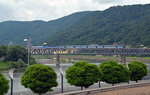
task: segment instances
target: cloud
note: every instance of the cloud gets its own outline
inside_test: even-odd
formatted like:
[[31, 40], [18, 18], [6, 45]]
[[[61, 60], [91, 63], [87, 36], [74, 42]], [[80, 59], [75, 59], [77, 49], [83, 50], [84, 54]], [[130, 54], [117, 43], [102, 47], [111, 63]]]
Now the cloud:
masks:
[[114, 4], [123, 2], [123, 0], [93, 0], [91, 1], [97, 2], [101, 4], [105, 4], [112, 3]]
[[[1, 5], [0, 3], [0, 21], [7, 20], [9, 17], [9, 19], [13, 17], [14, 15], [12, 11], [14, 11], [12, 9], [4, 5]], [[10, 14], [11, 14], [11, 15], [10, 16]]]
[[13, 20], [29, 21], [32, 20], [44, 20], [46, 21], [51, 20], [65, 16], [75, 12], [82, 11], [100, 10], [103, 10], [110, 7], [110, 6], [123, 5], [137, 4], [141, 4], [150, 3], [150, 0], [0, 0], [0, 21]]

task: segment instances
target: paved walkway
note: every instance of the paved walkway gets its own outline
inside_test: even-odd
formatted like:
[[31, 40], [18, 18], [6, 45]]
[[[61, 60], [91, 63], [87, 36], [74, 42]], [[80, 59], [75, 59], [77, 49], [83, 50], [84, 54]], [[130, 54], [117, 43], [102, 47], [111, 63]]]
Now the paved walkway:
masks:
[[130, 88], [118, 90], [111, 91], [105, 92], [93, 94], [90, 95], [150, 95], [150, 86], [146, 86], [144, 87]]

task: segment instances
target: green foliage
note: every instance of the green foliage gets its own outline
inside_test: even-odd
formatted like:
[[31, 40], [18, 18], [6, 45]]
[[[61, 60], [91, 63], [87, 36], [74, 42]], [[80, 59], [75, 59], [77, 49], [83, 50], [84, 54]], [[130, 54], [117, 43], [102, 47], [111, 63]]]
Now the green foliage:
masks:
[[7, 46], [2, 45], [1, 47], [0, 45], [0, 58], [4, 56], [6, 56]]
[[47, 92], [48, 91], [53, 90], [50, 88], [55, 87], [58, 85], [57, 80], [57, 76], [54, 70], [49, 66], [44, 65], [40, 64], [34, 64], [36, 65], [32, 65], [28, 68], [26, 70], [24, 73], [24, 74], [21, 78], [21, 84], [25, 86], [26, 88], [30, 88], [34, 93], [42, 94]]
[[32, 38], [32, 44], [37, 44], [45, 39], [50, 38], [48, 37], [54, 33], [54, 32], [61, 31], [69, 27], [82, 17], [88, 13], [84, 12], [81, 12], [79, 13], [75, 13], [56, 20], [48, 21], [49, 22], [41, 21], [11, 21], [1, 22], [0, 25], [0, 34], [1, 38], [0, 40], [0, 44], [5, 44], [10, 42], [11, 40], [13, 43], [14, 44], [19, 44], [26, 45], [25, 41], [24, 43], [23, 40], [25, 38]]
[[24, 47], [17, 45], [12, 45], [14, 46], [9, 46], [7, 51], [6, 54], [6, 61], [18, 61], [18, 59], [22, 59], [23, 61], [27, 63], [28, 56], [27, 58], [28, 53], [26, 49]]
[[0, 95], [4, 95], [4, 93], [7, 93], [9, 89], [9, 81], [5, 78], [3, 74], [0, 73]]
[[150, 32], [149, 34], [150, 28], [150, 17], [150, 4], [146, 4], [148, 5], [140, 5], [126, 6], [122, 6], [112, 7], [103, 11], [98, 11], [90, 12], [85, 16], [81, 19], [76, 22], [75, 24], [68, 28], [62, 31], [55, 32], [54, 34], [49, 37], [49, 41], [48, 39], [47, 42], [49, 44], [55, 45], [54, 44], [58, 45], [63, 44], [89, 44], [100, 44], [106, 45], [117, 44], [121, 44], [130, 45], [136, 47], [140, 47], [141, 43], [142, 44], [145, 46], [149, 46], [150, 40]]
[[103, 74], [102, 81], [106, 82], [107, 83], [114, 84], [124, 82], [128, 82], [130, 77], [130, 71], [128, 71], [128, 70], [125, 66], [120, 64], [115, 61], [106, 61], [102, 63], [101, 63], [99, 67], [100, 67], [100, 71], [101, 70]]
[[18, 61], [17, 62], [9, 61], [8, 61], [10, 65], [11, 68], [16, 68], [27, 67], [27, 64], [24, 64], [26, 63], [21, 60], [23, 59], [18, 59]]
[[9, 63], [5, 62], [0, 62], [0, 70], [9, 70], [11, 67]]
[[149, 42], [150, 44], [150, 32], [149, 34], [150, 28], [150, 3], [145, 5], [120, 6], [112, 7], [103, 11], [81, 12], [75, 13], [56, 20], [51, 21], [47, 22], [41, 21], [33, 21], [29, 22], [13, 21], [1, 22], [0, 25], [0, 34], [1, 38], [0, 40], [0, 44], [5, 44], [11, 42], [12, 40], [14, 44], [25, 44], [27, 43], [23, 42], [23, 38], [29, 38], [29, 34], [32, 39], [32, 43], [35, 44], [40, 44], [40, 46], [42, 42], [46, 42], [50, 45], [81, 44], [102, 44], [106, 45], [115, 44], [121, 44], [130, 45], [133, 47], [138, 47], [142, 44], [145, 46], [149, 46], [150, 48]]
[[79, 86], [82, 88], [83, 87], [87, 88], [97, 82], [100, 81], [101, 77], [102, 77], [102, 73], [101, 72], [97, 66], [93, 64], [89, 64], [89, 63], [85, 61], [81, 61], [74, 64], [74, 65], [69, 67], [66, 71], [66, 78], [68, 83], [72, 85]]
[[31, 55], [29, 61], [30, 61], [29, 65], [37, 64], [36, 59], [35, 61], [35, 57], [34, 59]]
[[137, 61], [134, 61], [128, 64], [129, 69], [131, 72], [131, 80], [134, 81], [138, 82], [138, 80], [142, 80], [143, 77], [147, 75], [148, 71], [147, 69], [147, 65], [141, 62]]
[[[0, 55], [1, 57], [5, 57], [6, 56], [5, 60], [3, 63], [2, 61], [3, 65], [1, 68], [1, 69], [16, 68], [25, 67], [28, 65], [24, 64], [28, 62], [28, 58], [27, 55], [28, 55], [27, 51], [24, 47], [17, 45], [12, 45], [14, 46], [9, 46], [8, 48], [5, 46], [0, 46]], [[30, 59], [30, 65], [35, 64], [36, 64], [36, 61], [35, 60], [31, 55], [29, 59]], [[5, 66], [4, 64], [5, 62]], [[1, 67], [1, 64], [0, 65]]]

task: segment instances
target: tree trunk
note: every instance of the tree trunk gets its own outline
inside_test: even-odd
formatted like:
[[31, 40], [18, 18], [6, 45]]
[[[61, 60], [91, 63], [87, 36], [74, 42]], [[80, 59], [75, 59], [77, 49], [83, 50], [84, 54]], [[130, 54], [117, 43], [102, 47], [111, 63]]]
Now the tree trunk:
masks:
[[136, 80], [136, 83], [138, 83], [138, 80]]
[[83, 87], [81, 85], [81, 90], [83, 90]]
[[129, 80], [128, 83], [129, 85]]
[[111, 85], [114, 86], [114, 84]]

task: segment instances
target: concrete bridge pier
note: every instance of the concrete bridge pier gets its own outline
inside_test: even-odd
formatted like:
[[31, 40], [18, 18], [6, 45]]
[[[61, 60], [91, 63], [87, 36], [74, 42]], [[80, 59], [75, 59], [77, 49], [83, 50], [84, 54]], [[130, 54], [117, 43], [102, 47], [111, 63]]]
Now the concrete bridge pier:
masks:
[[59, 66], [60, 62], [60, 55], [58, 53], [56, 56], [56, 65]]
[[126, 59], [125, 55], [121, 55], [121, 64], [126, 64]]

